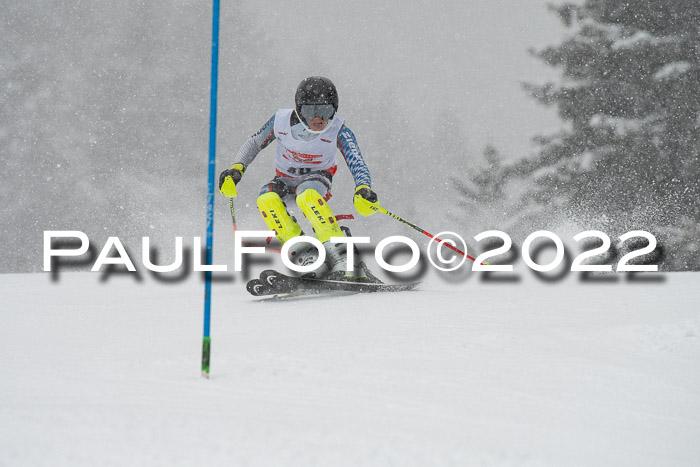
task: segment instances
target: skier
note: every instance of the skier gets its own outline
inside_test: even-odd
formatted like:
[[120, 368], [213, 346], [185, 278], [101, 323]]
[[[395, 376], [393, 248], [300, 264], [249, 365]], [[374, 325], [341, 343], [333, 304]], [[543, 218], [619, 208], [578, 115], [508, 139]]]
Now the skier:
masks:
[[[257, 199], [257, 205], [267, 227], [274, 231], [281, 245], [303, 233], [301, 227], [287, 209], [287, 203], [295, 202], [310, 222], [316, 237], [323, 245], [326, 252], [326, 261], [313, 272], [309, 277], [356, 281], [367, 280], [365, 271], [355, 266], [355, 271], [347, 271], [347, 244], [331, 243], [329, 238], [345, 236], [327, 202], [331, 196], [332, 179], [336, 172], [336, 148], [340, 151], [354, 179], [355, 184], [354, 205], [359, 214], [368, 217], [379, 210], [378, 197], [371, 187], [370, 174], [353, 133], [344, 123], [344, 119], [338, 113], [338, 93], [333, 83], [327, 78], [314, 76], [304, 79], [298, 86], [295, 96], [295, 109], [279, 109], [262, 127], [259, 131], [248, 139], [239, 150], [231, 167], [220, 174], [219, 189], [224, 196], [233, 197], [237, 195], [236, 188], [247, 168], [261, 151], [276, 139], [277, 149], [275, 162], [276, 176], [263, 186]], [[300, 242], [290, 248], [289, 255], [292, 262], [302, 266], [313, 263], [318, 258], [318, 251], [310, 243]]]

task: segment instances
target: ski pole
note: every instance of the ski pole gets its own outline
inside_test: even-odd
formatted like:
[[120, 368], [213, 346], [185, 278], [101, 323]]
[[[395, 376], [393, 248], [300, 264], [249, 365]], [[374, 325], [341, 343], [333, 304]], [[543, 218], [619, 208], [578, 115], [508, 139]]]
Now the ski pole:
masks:
[[474, 258], [451, 244], [446, 242], [438, 237], [436, 237], [432, 234], [412, 223], [389, 211], [383, 207], [379, 205], [379, 211], [398, 221], [403, 223], [423, 234], [435, 240], [444, 245], [452, 250], [473, 261], [476, 259]]
[[[237, 228], [237, 223], [235, 215], [235, 210], [233, 198], [232, 196], [229, 200], [230, 210], [231, 215], [234, 237], [238, 229]], [[268, 246], [265, 246], [266, 250], [275, 253], [280, 253], [282, 249]], [[253, 242], [243, 241], [241, 245], [247, 247], [251, 247], [260, 246]]]
[[231, 215], [233, 230], [234, 234], [234, 236], [237, 230], [237, 225], [235, 215], [235, 210], [234, 206], [233, 197], [229, 198], [230, 211]]

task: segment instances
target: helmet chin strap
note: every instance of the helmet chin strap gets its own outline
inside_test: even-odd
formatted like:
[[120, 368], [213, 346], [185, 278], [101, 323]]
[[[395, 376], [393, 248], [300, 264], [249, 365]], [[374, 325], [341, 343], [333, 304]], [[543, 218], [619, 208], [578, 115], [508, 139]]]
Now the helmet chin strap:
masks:
[[325, 132], [328, 128], [328, 126], [332, 120], [332, 118], [328, 120], [328, 122], [325, 127], [321, 130], [317, 131], [311, 129], [305, 122], [305, 120], [300, 117], [295, 107], [294, 111], [298, 119], [307, 131], [313, 134], [321, 134]]

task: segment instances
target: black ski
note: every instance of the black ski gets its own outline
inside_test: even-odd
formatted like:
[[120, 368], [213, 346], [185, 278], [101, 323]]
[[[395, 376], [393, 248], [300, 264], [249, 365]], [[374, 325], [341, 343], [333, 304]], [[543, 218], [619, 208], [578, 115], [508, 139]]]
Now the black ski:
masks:
[[358, 282], [307, 278], [290, 276], [273, 270], [265, 270], [260, 275], [260, 279], [253, 279], [248, 282], [246, 287], [249, 293], [256, 296], [288, 294], [303, 295], [318, 294], [338, 291], [358, 293], [391, 292], [413, 290], [420, 282], [389, 284], [378, 282]]

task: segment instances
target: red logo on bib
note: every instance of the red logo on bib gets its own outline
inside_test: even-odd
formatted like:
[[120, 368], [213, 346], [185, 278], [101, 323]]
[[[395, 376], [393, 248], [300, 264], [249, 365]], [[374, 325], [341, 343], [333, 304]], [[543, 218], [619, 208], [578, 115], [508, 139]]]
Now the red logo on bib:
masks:
[[286, 147], [284, 155], [283, 156], [285, 159], [294, 161], [299, 163], [312, 164], [321, 164], [323, 161], [315, 160], [324, 156], [320, 155], [305, 154], [292, 151]]

